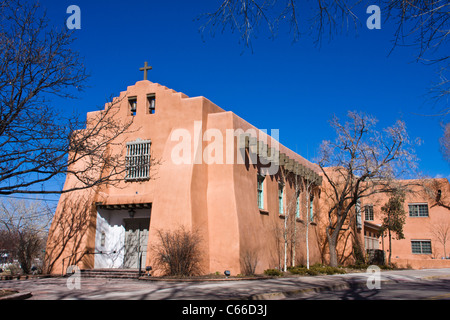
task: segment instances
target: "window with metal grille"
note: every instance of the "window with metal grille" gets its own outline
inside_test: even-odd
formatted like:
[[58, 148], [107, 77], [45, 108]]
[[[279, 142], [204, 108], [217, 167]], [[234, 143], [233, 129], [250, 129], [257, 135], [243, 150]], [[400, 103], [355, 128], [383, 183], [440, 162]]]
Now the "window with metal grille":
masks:
[[136, 141], [128, 142], [126, 145], [127, 150], [126, 157], [126, 180], [140, 180], [149, 179], [150, 175], [150, 150], [151, 140], [145, 140], [137, 139]]
[[373, 221], [374, 219], [373, 205], [367, 205], [364, 207], [365, 211], [365, 220], [369, 221]]
[[428, 204], [409, 204], [409, 216], [412, 217], [427, 217], [429, 216], [428, 209]]
[[411, 240], [412, 253], [415, 254], [430, 254], [432, 253], [431, 240]]

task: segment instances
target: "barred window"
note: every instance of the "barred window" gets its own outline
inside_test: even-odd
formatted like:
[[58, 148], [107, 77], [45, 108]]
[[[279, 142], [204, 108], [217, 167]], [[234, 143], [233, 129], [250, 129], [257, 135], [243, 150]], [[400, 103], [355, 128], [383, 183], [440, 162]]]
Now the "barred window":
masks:
[[150, 173], [150, 150], [151, 140], [145, 140], [137, 139], [136, 141], [128, 142], [126, 145], [127, 150], [126, 157], [126, 180], [140, 180], [149, 179]]
[[428, 209], [428, 205], [426, 204], [409, 204], [409, 216], [412, 217], [427, 217], [429, 216]]
[[364, 207], [365, 211], [365, 220], [369, 221], [373, 221], [374, 219], [373, 205], [367, 205]]
[[430, 254], [432, 253], [431, 244], [431, 240], [411, 240], [412, 253], [415, 254]]

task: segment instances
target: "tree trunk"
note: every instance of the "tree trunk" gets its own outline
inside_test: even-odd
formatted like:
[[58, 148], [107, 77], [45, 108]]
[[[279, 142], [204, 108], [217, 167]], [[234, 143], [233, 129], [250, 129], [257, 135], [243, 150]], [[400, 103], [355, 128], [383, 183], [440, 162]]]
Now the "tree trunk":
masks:
[[307, 268], [308, 270], [310, 266], [309, 249], [309, 231], [310, 211], [310, 199], [309, 192], [307, 189], [306, 198], [306, 237], [306, 256], [307, 264]]
[[391, 235], [391, 231], [389, 228], [388, 232], [389, 230], [388, 235], [389, 233], [389, 255], [388, 259], [389, 267], [391, 267], [391, 256], [392, 250]]
[[338, 265], [337, 260], [337, 256], [336, 245], [330, 243], [330, 266], [335, 267], [339, 266]]
[[336, 238], [338, 237], [330, 236], [329, 237], [329, 242], [330, 260], [330, 266], [335, 267], [339, 266], [338, 265], [338, 260], [336, 246]]

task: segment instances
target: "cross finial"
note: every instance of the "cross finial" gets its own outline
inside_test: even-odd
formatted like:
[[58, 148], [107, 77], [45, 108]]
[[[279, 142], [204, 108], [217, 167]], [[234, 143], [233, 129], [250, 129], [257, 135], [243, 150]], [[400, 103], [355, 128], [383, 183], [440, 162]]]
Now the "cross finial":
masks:
[[152, 68], [150, 65], [149, 67], [147, 61], [145, 61], [144, 66], [145, 67], [140, 68], [140, 71], [144, 71], [144, 80], [147, 80], [147, 74], [148, 70], [151, 70]]

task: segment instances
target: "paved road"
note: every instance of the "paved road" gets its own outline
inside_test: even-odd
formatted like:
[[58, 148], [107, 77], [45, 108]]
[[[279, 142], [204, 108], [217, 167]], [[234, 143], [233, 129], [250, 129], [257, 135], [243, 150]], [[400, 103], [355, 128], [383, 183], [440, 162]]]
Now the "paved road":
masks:
[[[21, 291], [30, 291], [34, 295], [29, 299], [42, 300], [61, 300], [66, 299], [93, 300], [97, 299], [108, 300], [160, 300], [173, 299], [178, 300], [193, 299], [212, 300], [235, 299], [286, 299], [301, 294], [321, 291], [320, 295], [311, 295], [310, 299], [326, 296], [325, 292], [331, 290], [346, 292], [351, 289], [367, 288], [367, 280], [374, 274], [356, 273], [354, 274], [308, 277], [276, 278], [272, 279], [211, 282], [177, 282], [107, 279], [79, 278], [79, 284], [72, 278], [52, 278], [21, 280], [0, 281], [0, 288], [11, 288]], [[434, 290], [430, 297], [448, 294], [448, 283], [445, 279], [450, 281], [450, 269], [431, 269], [426, 270], [384, 271], [379, 274], [379, 278], [382, 288], [391, 288], [386, 285], [405, 284], [411, 284], [410, 288], [405, 287], [404, 294], [414, 289], [413, 283], [422, 283], [426, 287], [414, 287], [418, 290]], [[354, 291], [362, 297], [383, 297], [383, 289], [375, 295], [373, 291]], [[410, 295], [403, 294], [403, 299], [411, 299]], [[436, 279], [443, 279], [438, 283]]]
[[437, 279], [433, 280], [428, 280], [381, 284], [380, 289], [370, 289], [361, 286], [350, 288], [344, 290], [326, 291], [318, 293], [316, 292], [309, 292], [301, 294], [296, 294], [286, 297], [285, 300], [450, 300], [450, 279]]

